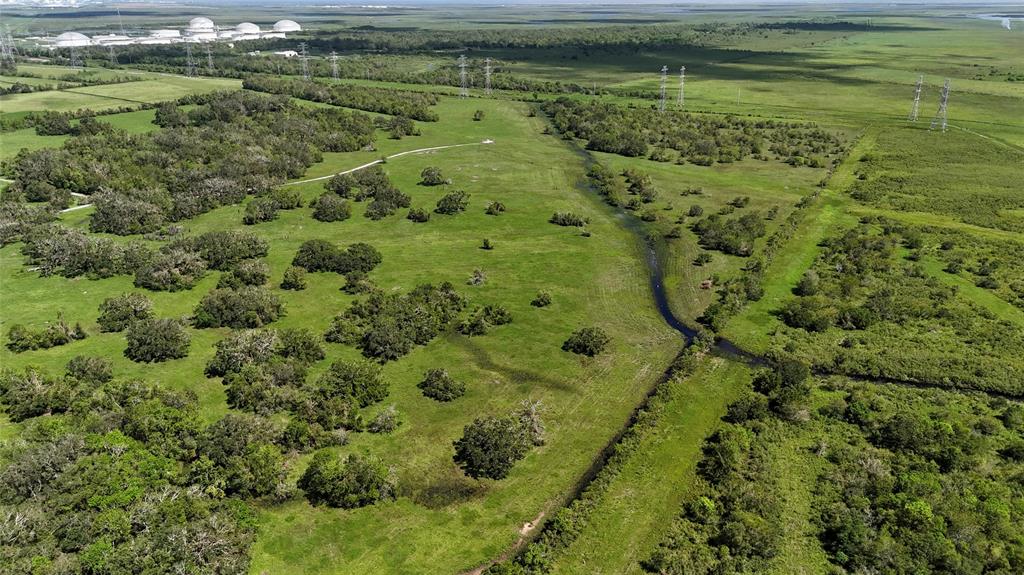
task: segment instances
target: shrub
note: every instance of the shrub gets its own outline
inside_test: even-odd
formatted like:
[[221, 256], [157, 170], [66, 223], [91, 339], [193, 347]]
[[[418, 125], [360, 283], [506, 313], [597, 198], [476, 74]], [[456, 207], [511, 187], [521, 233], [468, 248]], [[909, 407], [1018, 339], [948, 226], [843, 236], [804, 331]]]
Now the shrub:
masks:
[[408, 214], [406, 218], [414, 222], [423, 223], [429, 221], [430, 217], [430, 212], [424, 209], [420, 208], [412, 208]]
[[299, 291], [306, 289], [307, 285], [306, 280], [306, 270], [300, 267], [293, 265], [286, 269], [282, 281], [280, 285], [281, 289]]
[[207, 263], [210, 269], [223, 271], [230, 270], [234, 265], [243, 260], [261, 258], [266, 256], [269, 248], [267, 242], [261, 238], [249, 232], [230, 230], [225, 231], [211, 231], [195, 237], [182, 239], [174, 244], [197, 251]]
[[563, 343], [562, 350], [593, 357], [602, 352], [610, 341], [609, 337], [600, 327], [586, 327], [576, 331]]
[[435, 212], [442, 214], [453, 215], [463, 211], [467, 208], [470, 195], [463, 191], [453, 191], [442, 197], [437, 203]]
[[436, 167], [426, 167], [421, 173], [421, 179], [420, 184], [426, 186], [434, 186], [446, 184], [451, 184], [451, 180], [444, 177], [440, 169]]
[[694, 204], [689, 207], [687, 214], [690, 217], [699, 217], [703, 215], [704, 211], [702, 207], [698, 205]]
[[90, 217], [90, 231], [103, 232], [121, 235], [142, 234], [158, 230], [166, 221], [165, 215], [171, 209], [171, 198], [165, 191], [155, 189], [119, 191], [103, 190], [90, 197], [94, 209]]
[[481, 249], [488, 250], [493, 250], [493, 246], [492, 242], [488, 239], [484, 238], [482, 242]]
[[228, 336], [218, 342], [215, 347], [215, 354], [205, 368], [205, 375], [210, 376], [223, 376], [230, 373], [240, 372], [244, 367], [254, 364], [261, 364], [271, 360], [279, 344], [278, 335], [274, 330], [242, 330], [231, 332]]
[[192, 322], [196, 328], [232, 327], [237, 328], [257, 328], [277, 320], [284, 313], [283, 306], [276, 295], [261, 287], [245, 286], [238, 289], [214, 289], [203, 298], [194, 310]]
[[487, 305], [474, 311], [469, 317], [460, 322], [457, 330], [465, 335], [474, 336], [485, 335], [491, 326], [497, 326], [506, 324], [512, 322], [512, 316], [503, 306], [497, 305]]
[[292, 262], [294, 266], [301, 267], [311, 272], [328, 271], [345, 274], [355, 271], [367, 273], [376, 267], [382, 260], [380, 253], [370, 245], [363, 243], [352, 244], [344, 251], [324, 240], [315, 239], [304, 242]]
[[417, 386], [422, 391], [424, 396], [440, 401], [445, 402], [451, 401], [465, 395], [466, 387], [464, 383], [455, 381], [445, 369], [431, 369], [426, 372], [424, 378]]
[[126, 331], [127, 346], [124, 355], [135, 362], [161, 362], [166, 360], [186, 357], [189, 351], [190, 337], [183, 323], [178, 320], [167, 318], [149, 318], [133, 322]]
[[401, 421], [394, 405], [391, 405], [377, 414], [367, 427], [368, 431], [372, 433], [388, 434], [393, 432], [401, 425]]
[[395, 485], [386, 466], [376, 457], [351, 454], [343, 461], [338, 455], [325, 451], [318, 451], [313, 457], [308, 467], [298, 481], [298, 487], [304, 491], [311, 504], [351, 509], [367, 506], [380, 501], [395, 498]]
[[7, 348], [16, 353], [38, 349], [46, 349], [67, 344], [73, 341], [84, 339], [88, 336], [81, 325], [76, 323], [74, 327], [68, 325], [61, 315], [56, 322], [39, 331], [34, 331], [20, 324], [12, 325], [8, 332], [8, 339]]
[[359, 185], [351, 174], [337, 174], [329, 179], [325, 185], [325, 189], [343, 198], [350, 198], [354, 189]]
[[282, 357], [289, 358], [305, 363], [312, 363], [324, 359], [325, 353], [321, 345], [320, 337], [309, 330], [304, 328], [290, 328], [282, 330], [278, 333], [278, 341], [276, 349], [276, 353]]
[[550, 293], [542, 290], [538, 292], [534, 299], [531, 301], [531, 305], [535, 307], [546, 307], [552, 303], [552, 298]]
[[484, 478], [499, 480], [506, 477], [515, 463], [525, 457], [532, 443], [528, 431], [520, 418], [514, 415], [510, 416], [478, 418], [472, 424], [465, 426], [463, 436], [454, 443], [455, 450], [454, 461], [469, 476], [477, 479]]
[[260, 260], [244, 260], [236, 265], [229, 273], [222, 275], [218, 281], [217, 288], [220, 289], [226, 288], [235, 289], [245, 286], [259, 286], [265, 284], [269, 279], [269, 266], [264, 262]]
[[317, 385], [320, 389], [337, 396], [342, 396], [351, 398], [362, 408], [382, 400], [388, 395], [389, 384], [382, 378], [381, 368], [371, 363], [363, 361], [348, 361], [340, 360], [333, 363], [330, 367], [317, 381]]
[[149, 263], [142, 266], [135, 274], [134, 285], [157, 291], [177, 291], [192, 288], [206, 273], [207, 265], [203, 258], [197, 252], [179, 248], [172, 248], [164, 252], [157, 254]]
[[494, 201], [489, 203], [485, 211], [486, 215], [492, 215], [496, 216], [501, 214], [505, 212], [507, 207], [501, 202]]
[[71, 359], [66, 366], [66, 375], [74, 379], [84, 382], [96, 384], [109, 382], [113, 377], [112, 369], [110, 360], [102, 357], [95, 357], [78, 355]]
[[473, 119], [475, 121], [479, 121], [483, 120], [485, 116], [485, 112], [482, 110], [477, 110], [474, 112]]
[[118, 332], [124, 330], [134, 321], [153, 317], [153, 304], [151, 300], [142, 294], [134, 293], [125, 293], [119, 296], [105, 299], [99, 306], [100, 314], [97, 321], [102, 332]]
[[313, 218], [319, 221], [328, 222], [342, 221], [351, 218], [351, 206], [348, 201], [335, 194], [329, 193], [323, 194], [313, 202]]
[[583, 227], [589, 223], [588, 219], [570, 212], [555, 212], [548, 221], [561, 226], [568, 226]]
[[706, 252], [702, 252], [694, 259], [693, 264], [697, 266], [703, 266], [709, 263], [713, 260], [712, 254]]

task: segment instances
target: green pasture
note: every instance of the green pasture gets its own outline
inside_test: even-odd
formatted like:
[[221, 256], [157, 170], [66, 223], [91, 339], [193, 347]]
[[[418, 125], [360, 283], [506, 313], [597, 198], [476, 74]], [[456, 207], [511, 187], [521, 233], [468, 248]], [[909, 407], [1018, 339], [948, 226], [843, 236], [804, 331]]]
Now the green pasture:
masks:
[[696, 478], [696, 463], [700, 458], [702, 441], [718, 426], [727, 406], [749, 382], [750, 371], [740, 363], [715, 357], [705, 357], [694, 375], [671, 383], [670, 397], [654, 428], [647, 432], [596, 506], [581, 534], [555, 563], [552, 573], [561, 575], [576, 574], [643, 574], [639, 562], [647, 557], [663, 535], [665, 527], [678, 515], [682, 499], [693, 490]]
[[[426, 165], [439, 165], [458, 187], [472, 194], [469, 211], [456, 217], [435, 215], [428, 224], [415, 224], [398, 215], [376, 222], [363, 218], [361, 204], [350, 221], [330, 223], [315, 222], [308, 208], [284, 212], [277, 221], [246, 228], [269, 240], [273, 288], [286, 304], [288, 315], [271, 327], [308, 327], [319, 332], [354, 299], [338, 290], [345, 279], [331, 274], [313, 274], [308, 290], [290, 293], [275, 288], [298, 246], [304, 239], [323, 238], [343, 244], [366, 240], [383, 252], [384, 262], [370, 277], [384, 289], [408, 290], [420, 283], [451, 281], [476, 304], [500, 303], [513, 312], [514, 322], [480, 338], [448, 335], [384, 368], [393, 390], [384, 404], [367, 409], [369, 415], [394, 403], [406, 423], [390, 437], [356, 433], [345, 450], [374, 452], [396, 468], [403, 496], [396, 502], [350, 511], [310, 507], [304, 500], [263, 507], [263, 532], [254, 550], [254, 572], [454, 572], [487, 561], [515, 542], [521, 525], [557, 507], [677, 351], [681, 340], [663, 322], [651, 302], [637, 238], [617, 222], [611, 209], [576, 189], [583, 164], [556, 138], [538, 138], [543, 121], [528, 117], [526, 105], [449, 99], [437, 107], [443, 121], [420, 125], [424, 136], [380, 141], [377, 153], [330, 154], [308, 177], [354, 167], [381, 155], [416, 148], [493, 139], [495, 143], [406, 156], [389, 161], [386, 167], [396, 184], [412, 196], [414, 206], [430, 207], [446, 190], [417, 187], [418, 174]], [[63, 313], [68, 322], [82, 321], [91, 337], [67, 346], [15, 355], [2, 349], [0, 361], [13, 368], [36, 364], [56, 373], [75, 354], [112, 357], [118, 376], [138, 377], [198, 393], [204, 419], [211, 421], [227, 410], [220, 382], [201, 374], [224, 330], [195, 330], [189, 357], [154, 365], [135, 364], [123, 357], [123, 334], [99, 334], [94, 321], [102, 299], [132, 289], [130, 277], [102, 280], [42, 278], [22, 266], [17, 244], [0, 249], [5, 307], [2, 330], [17, 322], [39, 326]], [[550, 440], [519, 465], [509, 479], [496, 483], [469, 481], [451, 463], [451, 442], [475, 416], [507, 411], [526, 398], [543, 401]], [[442, 366], [469, 385], [468, 395], [450, 405], [423, 398], [415, 386], [425, 370]], [[584, 362], [558, 348], [574, 328], [594, 324], [613, 335], [612, 352]], [[160, 316], [184, 317], [216, 282], [216, 272], [188, 292], [150, 294]], [[186, 223], [191, 232], [242, 227], [240, 205], [217, 210]], [[546, 222], [551, 212], [569, 209], [591, 217], [591, 237]], [[314, 367], [313, 378], [336, 358], [357, 356], [355, 349], [331, 344], [327, 359]], [[528, 304], [540, 288], [552, 292], [555, 304], [541, 310]], [[486, 216], [482, 210], [490, 200], [504, 201], [509, 211], [500, 217]], [[474, 268], [484, 269], [489, 281], [482, 288], [464, 285]], [[309, 200], [320, 193], [323, 181], [299, 185]], [[67, 221], [86, 226], [89, 209], [67, 214]], [[486, 111], [485, 121], [473, 123], [471, 116], [477, 107]], [[493, 252], [479, 249], [483, 237], [495, 243]]]

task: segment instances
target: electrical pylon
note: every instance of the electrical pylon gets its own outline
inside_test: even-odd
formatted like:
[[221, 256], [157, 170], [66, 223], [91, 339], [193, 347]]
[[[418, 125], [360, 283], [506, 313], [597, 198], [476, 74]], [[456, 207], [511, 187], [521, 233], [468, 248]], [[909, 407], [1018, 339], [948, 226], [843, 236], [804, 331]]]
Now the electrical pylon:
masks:
[[685, 66], [680, 66], [679, 85], [679, 90], [677, 98], [677, 105], [680, 109], [684, 107], [685, 103]]
[[919, 75], [919, 78], [916, 83], [914, 94], [914, 99], [911, 111], [907, 119], [912, 122], [917, 122], [919, 115], [919, 106], [923, 83], [923, 75]]
[[459, 94], [460, 98], [464, 98], [468, 97], [468, 91], [466, 67], [467, 63], [465, 55], [460, 55], [458, 61], [460, 80], [460, 92]]
[[339, 74], [338, 65], [337, 61], [338, 57], [335, 51], [332, 51], [330, 56], [331, 66], [332, 78], [336, 80], [339, 78]]
[[492, 71], [490, 63], [490, 58], [485, 58], [485, 95], [492, 95], [491, 80], [491, 73]]
[[933, 119], [929, 128], [931, 130], [937, 126], [941, 126], [941, 132], [947, 132], [947, 108], [949, 95], [951, 87], [950, 79], [947, 78], [941, 92], [939, 109]]
[[185, 73], [187, 77], [196, 77], [196, 63], [194, 59], [192, 51], [191, 44], [187, 43], [185, 44], [186, 52]]
[[303, 79], [307, 81], [311, 79], [308, 65], [307, 50], [307, 46], [305, 42], [299, 44], [300, 52], [300, 59], [302, 75]]
[[660, 90], [659, 111], [663, 113], [666, 109], [666, 87], [668, 67], [664, 65], [661, 70], [660, 85]]

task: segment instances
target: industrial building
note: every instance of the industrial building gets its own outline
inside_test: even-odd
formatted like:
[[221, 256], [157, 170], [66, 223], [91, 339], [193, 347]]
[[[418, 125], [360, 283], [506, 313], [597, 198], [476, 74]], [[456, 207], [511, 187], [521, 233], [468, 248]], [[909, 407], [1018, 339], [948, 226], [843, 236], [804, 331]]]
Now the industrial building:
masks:
[[209, 17], [195, 17], [190, 20], [185, 30], [171, 29], [150, 30], [147, 35], [105, 34], [90, 37], [78, 32], [65, 32], [53, 38], [40, 38], [39, 41], [53, 48], [65, 48], [90, 46], [171, 44], [185, 42], [194, 43], [224, 41], [232, 42], [272, 38], [285, 38], [287, 33], [301, 32], [301, 26], [293, 20], [280, 20], [270, 28], [265, 30], [250, 22], [244, 22], [228, 27], [219, 27]]

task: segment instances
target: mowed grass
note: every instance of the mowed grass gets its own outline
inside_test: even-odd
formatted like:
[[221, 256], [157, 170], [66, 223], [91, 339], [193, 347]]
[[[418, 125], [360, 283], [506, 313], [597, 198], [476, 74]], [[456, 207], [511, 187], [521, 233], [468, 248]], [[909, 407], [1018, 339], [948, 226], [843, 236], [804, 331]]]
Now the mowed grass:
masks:
[[[357, 205], [353, 219], [330, 224], [314, 221], [308, 208], [282, 213], [278, 221], [245, 228], [270, 241], [271, 288], [284, 301], [288, 315], [270, 327], [306, 327], [320, 333], [354, 298], [338, 291], [345, 279], [334, 274], [312, 274], [307, 291], [286, 293], [276, 286], [302, 240], [320, 237], [343, 245], [364, 240], [381, 250], [385, 261], [370, 276], [382, 289], [405, 291], [420, 283], [450, 281], [476, 305], [498, 303], [510, 309], [515, 321], [480, 338], [447, 335], [383, 368], [392, 393], [385, 403], [366, 409], [367, 417], [394, 403], [405, 422], [392, 436], [356, 434], [342, 452], [374, 452], [396, 469], [401, 496], [397, 501], [352, 511], [311, 507], [301, 498], [282, 505], [261, 505], [261, 533], [254, 549], [254, 573], [453, 573], [483, 563], [513, 545], [523, 524], [560, 504], [678, 350], [681, 340], [662, 321], [651, 301], [638, 239], [615, 220], [612, 210], [576, 188], [583, 164], [558, 139], [541, 136], [542, 120], [528, 117], [526, 104], [447, 99], [437, 107], [443, 121], [419, 124], [425, 135], [396, 141], [381, 138], [378, 151], [327, 155], [308, 177], [349, 169], [385, 154], [422, 147], [495, 139], [495, 143], [396, 158], [385, 165], [396, 185], [413, 197], [413, 206], [430, 208], [446, 190], [416, 186], [422, 168], [435, 164], [472, 196], [468, 212], [457, 216], [434, 215], [428, 224], [413, 224], [402, 213], [377, 222], [362, 218], [363, 205]], [[117, 376], [142, 378], [199, 394], [202, 418], [209, 423], [227, 411], [221, 382], [203, 377], [203, 368], [227, 330], [194, 330], [189, 357], [154, 365], [134, 364], [123, 357], [124, 334], [99, 334], [95, 322], [101, 300], [132, 289], [129, 276], [102, 280], [42, 278], [22, 267], [18, 244], [1, 249], [4, 333], [15, 322], [39, 327], [62, 312], [69, 322], [82, 321], [91, 337], [63, 347], [14, 355], [2, 349], [0, 362], [15, 369], [34, 364], [56, 373], [76, 354], [111, 357]], [[501, 482], [478, 482], [465, 478], [453, 463], [451, 443], [474, 417], [508, 412], [526, 398], [542, 401], [550, 438]], [[468, 394], [449, 405], [423, 398], [416, 386], [426, 369], [443, 367], [468, 384]], [[571, 330], [597, 324], [613, 335], [609, 352], [585, 361], [559, 349]], [[150, 293], [159, 316], [185, 317], [217, 282], [214, 272], [190, 292]], [[230, 206], [185, 223], [190, 232], [241, 227], [242, 206]], [[552, 212], [570, 210], [589, 216], [591, 237], [546, 222]], [[314, 379], [334, 360], [359, 356], [354, 348], [329, 344], [328, 358], [311, 369]], [[552, 292], [554, 304], [537, 310], [528, 303], [541, 288]], [[489, 200], [503, 201], [509, 210], [498, 218], [482, 213]], [[485, 286], [469, 287], [464, 282], [476, 267], [488, 274]], [[65, 215], [67, 222], [86, 226], [89, 209]], [[299, 185], [308, 200], [320, 193], [323, 182]], [[292, 478], [301, 473], [304, 457], [292, 460]], [[478, 107], [487, 113], [482, 123], [470, 119]], [[493, 251], [479, 249], [484, 237], [495, 243]]]
[[12, 94], [0, 96], [0, 115], [15, 115], [33, 111], [72, 111], [82, 109], [102, 110], [106, 109], [172, 100], [191, 94], [239, 88], [242, 84], [239, 80], [215, 78], [189, 78], [168, 75], [153, 79], [123, 83], [71, 88], [63, 90], [53, 90], [21, 94]]
[[576, 574], [603, 574], [612, 575], [642, 573], [639, 562], [649, 556], [664, 534], [664, 529], [681, 512], [680, 503], [693, 490], [696, 479], [696, 463], [700, 460], [702, 442], [718, 425], [728, 406], [748, 384], [751, 371], [741, 363], [709, 355], [701, 361], [701, 366], [692, 376], [670, 383], [670, 398], [654, 428], [647, 433], [597, 504], [581, 534], [555, 563], [551, 572], [561, 575]]

